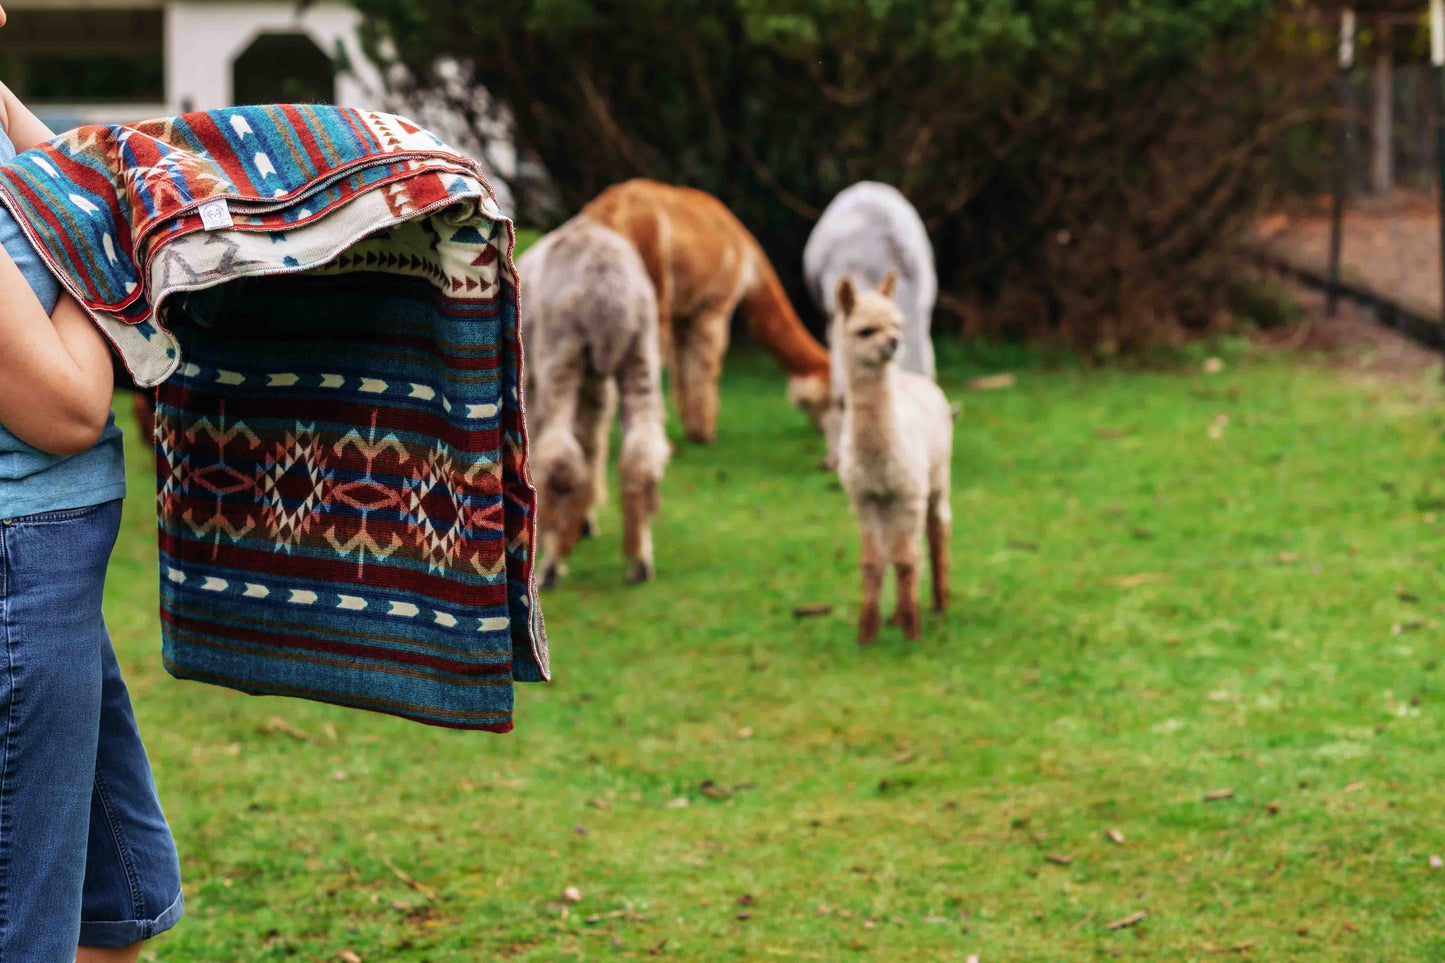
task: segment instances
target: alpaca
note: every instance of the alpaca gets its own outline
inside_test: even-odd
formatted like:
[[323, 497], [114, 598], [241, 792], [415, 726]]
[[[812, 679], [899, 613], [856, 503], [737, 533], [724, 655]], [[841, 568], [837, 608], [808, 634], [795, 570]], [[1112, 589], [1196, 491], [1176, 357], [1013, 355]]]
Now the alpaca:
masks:
[[848, 276], [838, 281], [836, 329], [840, 337], [846, 398], [839, 444], [839, 475], [860, 526], [863, 600], [858, 643], [871, 645], [878, 637], [880, 592], [887, 564], [892, 562], [897, 575], [897, 608], [894, 619], [909, 640], [918, 638], [921, 630], [918, 593], [920, 543], [926, 527], [931, 564], [934, 610], [945, 610], [948, 596], [948, 543], [952, 521], [949, 497], [952, 442], [952, 409], [939, 387], [928, 377], [901, 369], [895, 360], [906, 323], [892, 299], [898, 278], [890, 272], [875, 291], [857, 292]]
[[543, 587], [555, 585], [578, 539], [589, 529], [595, 531], [594, 508], [604, 502], [608, 440], [613, 414], [621, 406], [622, 435], [619, 465], [628, 582], [642, 582], [654, 577], [654, 564], [650, 520], [659, 506], [658, 488], [671, 450], [664, 434], [664, 409], [661, 395], [656, 298], [640, 257], [625, 239], [592, 220], [576, 217], [535, 243], [517, 263], [523, 297], [522, 340], [528, 361], [526, 394], [538, 495], [538, 519]]
[[[856, 285], [875, 287], [888, 272], [896, 272], [899, 278], [895, 300], [904, 322], [897, 362], [898, 369], [935, 378], [935, 363], [930, 331], [937, 286], [934, 255], [924, 224], [913, 206], [898, 190], [885, 184], [864, 181], [844, 189], [828, 205], [809, 236], [803, 255], [804, 278], [815, 304], [826, 317], [836, 317], [835, 291], [842, 277], [851, 277]], [[823, 420], [829, 449], [824, 467], [835, 468], [842, 414], [844, 370], [838, 334], [829, 327], [832, 391], [831, 405]]]
[[791, 305], [772, 266], [756, 240], [719, 200], [701, 191], [637, 179], [612, 186], [583, 208], [582, 214], [626, 236], [637, 248], [657, 292], [660, 334], [664, 359], [672, 375], [677, 403], [688, 440], [708, 444], [717, 438], [718, 385], [733, 312], [740, 304], [750, 327], [789, 374], [789, 398], [820, 427], [829, 403], [829, 359], [825, 348], [807, 331]]

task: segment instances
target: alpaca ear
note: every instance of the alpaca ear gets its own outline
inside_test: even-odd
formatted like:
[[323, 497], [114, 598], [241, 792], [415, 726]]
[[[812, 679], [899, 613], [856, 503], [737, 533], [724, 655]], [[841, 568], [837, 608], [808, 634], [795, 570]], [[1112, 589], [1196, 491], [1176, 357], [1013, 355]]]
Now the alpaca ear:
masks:
[[878, 287], [878, 291], [885, 297], [891, 299], [895, 292], [898, 280], [898, 271], [891, 271], [883, 278]]
[[845, 316], [851, 314], [856, 304], [856, 297], [851, 279], [845, 276], [839, 281], [836, 291], [836, 300], [839, 311]]

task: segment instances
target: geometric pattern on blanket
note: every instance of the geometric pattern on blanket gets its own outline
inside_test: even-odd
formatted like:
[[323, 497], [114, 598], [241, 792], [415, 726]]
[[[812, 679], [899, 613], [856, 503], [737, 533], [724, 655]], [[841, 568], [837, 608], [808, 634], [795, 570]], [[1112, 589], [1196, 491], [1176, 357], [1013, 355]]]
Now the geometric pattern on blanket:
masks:
[[[111, 262], [56, 241], [53, 216], [31, 220], [13, 197], [34, 195], [37, 179], [0, 180], [0, 192], [68, 289], [79, 293], [133, 370], [169, 375], [158, 389], [156, 452], [163, 658], [171, 674], [252, 693], [295, 696], [398, 715], [433, 725], [504, 732], [512, 728], [513, 682], [550, 679], [546, 639], [533, 576], [535, 494], [528, 469], [512, 230], [473, 161], [432, 145], [419, 157], [387, 150], [340, 155], [339, 172], [311, 157], [310, 179], [294, 173], [284, 200], [227, 205], [232, 225], [209, 231], [192, 224], [194, 206], [174, 205], [165, 217], [120, 198], [104, 205], [116, 216], [104, 228], [138, 241], [130, 283], [124, 270], [90, 271]], [[94, 156], [86, 154], [85, 170], [63, 166], [65, 145], [21, 169], [45, 169], [45, 189], [67, 191], [66, 175], [93, 184]], [[236, 166], [214, 140], [165, 173]], [[116, 153], [110, 181], [159, 196], [154, 165], [146, 182]], [[354, 127], [358, 112], [305, 107], [308, 124]], [[258, 131], [259, 117], [211, 112], [204, 117], [212, 129]], [[408, 122], [373, 114], [364, 124], [440, 144]], [[270, 108], [264, 115], [284, 125], [294, 109]], [[185, 117], [149, 129], [196, 129]], [[129, 216], [139, 210], [147, 224], [136, 230]]]

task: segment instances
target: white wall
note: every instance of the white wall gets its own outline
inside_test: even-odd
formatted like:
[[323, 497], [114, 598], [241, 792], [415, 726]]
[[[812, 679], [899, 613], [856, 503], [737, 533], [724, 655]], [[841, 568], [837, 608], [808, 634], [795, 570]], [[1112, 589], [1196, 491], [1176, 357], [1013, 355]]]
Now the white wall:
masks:
[[295, 0], [255, 0], [251, 2], [215, 2], [211, 0], [171, 0], [166, 7], [166, 63], [167, 107], [171, 113], [231, 106], [233, 101], [232, 69], [235, 59], [263, 32], [305, 32], [327, 55], [334, 55], [339, 42], [350, 61], [352, 71], [336, 76], [336, 102], [343, 106], [378, 107], [374, 92], [381, 89], [380, 76], [363, 55], [357, 36], [360, 13], [338, 2], [319, 2], [299, 12]]

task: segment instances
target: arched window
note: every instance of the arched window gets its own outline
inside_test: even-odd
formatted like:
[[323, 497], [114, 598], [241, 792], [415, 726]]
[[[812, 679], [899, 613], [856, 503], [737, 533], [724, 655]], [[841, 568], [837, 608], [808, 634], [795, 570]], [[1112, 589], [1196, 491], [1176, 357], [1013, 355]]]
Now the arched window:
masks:
[[279, 103], [332, 103], [335, 99], [334, 66], [327, 54], [305, 33], [263, 33], [238, 56], [233, 65], [233, 99], [235, 105]]

